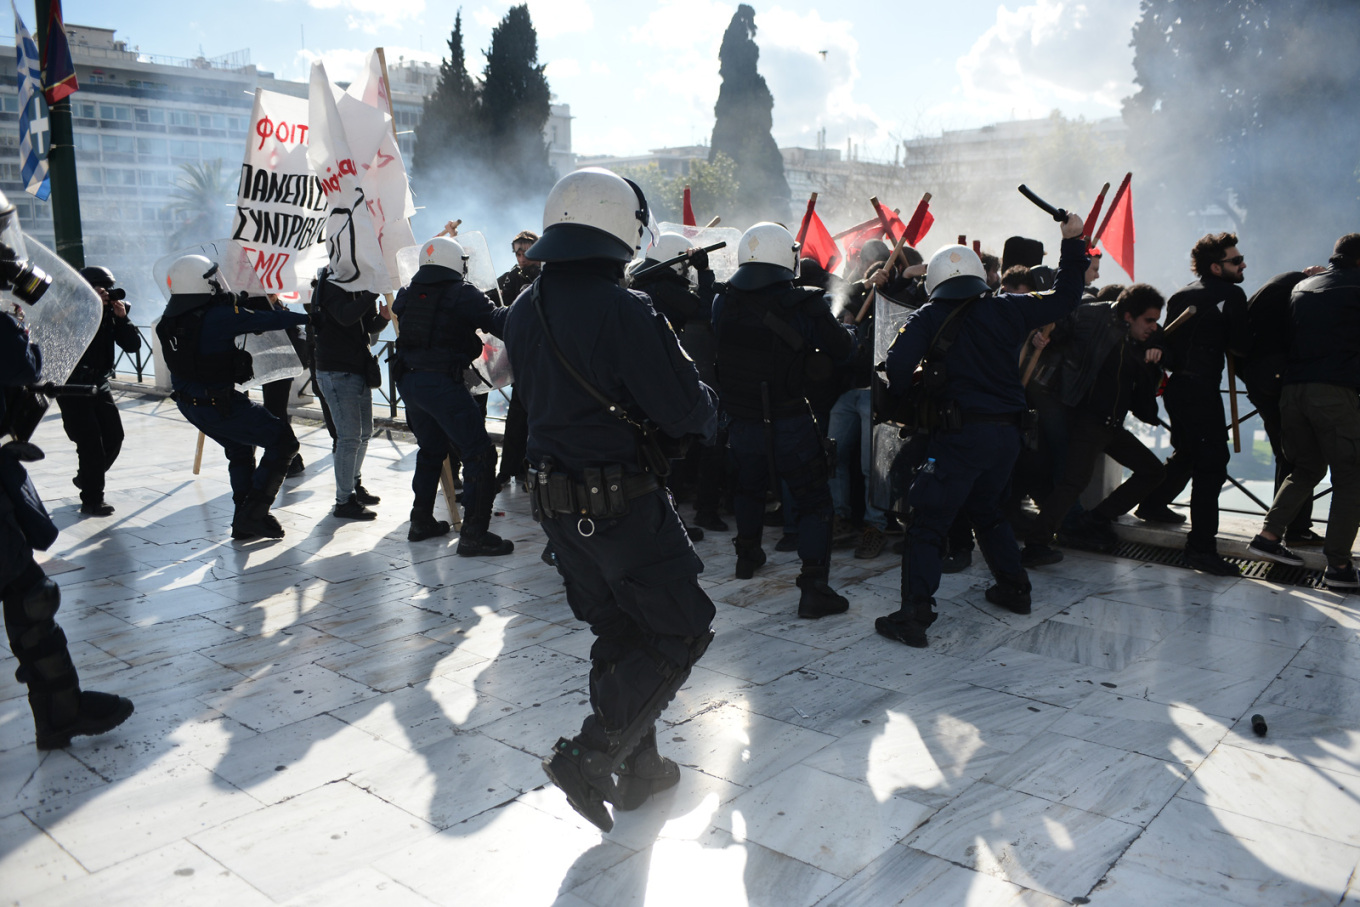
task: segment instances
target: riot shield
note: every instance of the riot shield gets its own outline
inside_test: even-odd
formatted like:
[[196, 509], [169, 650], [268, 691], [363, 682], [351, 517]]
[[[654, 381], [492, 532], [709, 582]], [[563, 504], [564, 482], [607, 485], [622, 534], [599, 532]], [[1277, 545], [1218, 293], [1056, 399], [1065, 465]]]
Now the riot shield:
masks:
[[[906, 496], [916, 469], [923, 456], [927, 436], [923, 434], [910, 434], [898, 423], [886, 420], [886, 406], [875, 405], [874, 410], [871, 443], [871, 469], [869, 477], [869, 493], [872, 503], [886, 512], [902, 516], [907, 513]], [[875, 300], [873, 397], [875, 401], [887, 399], [889, 393], [884, 372], [878, 369], [886, 360], [888, 351], [899, 330], [916, 307], [898, 301], [880, 293]]]
[[737, 246], [742, 233], [734, 228], [721, 227], [707, 228], [664, 222], [659, 225], [662, 232], [673, 232], [682, 234], [691, 240], [696, 247], [704, 247], [720, 242], [727, 242], [725, 248], [709, 253], [709, 263], [718, 281], [726, 281], [737, 269]]
[[473, 394], [485, 394], [513, 383], [509, 357], [501, 340], [489, 334], [478, 331], [483, 347], [481, 354], [464, 373], [465, 384]]
[[[219, 240], [181, 249], [156, 261], [153, 265], [153, 274], [167, 301], [171, 294], [167, 278], [170, 266], [183, 255], [200, 254], [217, 264], [222, 275], [232, 292], [244, 291], [252, 296], [264, 296], [268, 293], [244, 250], [232, 240]], [[237, 387], [243, 391], [276, 381], [295, 378], [303, 372], [303, 365], [285, 331], [277, 330], [245, 335], [244, 349], [251, 354], [254, 375], [249, 382]]]
[[[497, 285], [497, 275], [484, 234], [476, 231], [461, 232], [454, 238], [463, 248], [468, 257], [466, 281], [485, 293]], [[402, 286], [408, 285], [418, 269], [422, 244], [401, 248], [397, 253], [398, 276]]]
[[[52, 284], [33, 306], [21, 303], [9, 291], [1, 294], [5, 312], [16, 312], [41, 352], [42, 358], [41, 378], [44, 382], [65, 383], [99, 329], [103, 316], [103, 306], [96, 292], [80, 274], [31, 235], [23, 234], [22, 243], [5, 241], [21, 256], [25, 256], [52, 277]], [[10, 222], [17, 224], [17, 217]]]

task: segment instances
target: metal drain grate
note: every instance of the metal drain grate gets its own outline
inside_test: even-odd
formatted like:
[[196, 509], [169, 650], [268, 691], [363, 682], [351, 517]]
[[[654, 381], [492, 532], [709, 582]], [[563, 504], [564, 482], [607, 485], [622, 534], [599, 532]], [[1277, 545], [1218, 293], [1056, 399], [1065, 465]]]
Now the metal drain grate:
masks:
[[[1224, 557], [1226, 561], [1240, 567], [1243, 577], [1263, 580], [1277, 584], [1314, 588], [1323, 588], [1323, 571], [1300, 567], [1287, 566], [1251, 559], [1235, 557]], [[1185, 563], [1183, 550], [1133, 542], [1122, 542], [1109, 553], [1114, 556], [1163, 565], [1192, 569]]]

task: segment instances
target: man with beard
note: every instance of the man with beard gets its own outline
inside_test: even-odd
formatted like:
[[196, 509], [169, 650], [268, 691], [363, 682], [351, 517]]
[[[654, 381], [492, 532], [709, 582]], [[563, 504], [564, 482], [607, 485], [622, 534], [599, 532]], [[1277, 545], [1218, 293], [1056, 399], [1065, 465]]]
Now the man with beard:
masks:
[[1166, 480], [1146, 498], [1135, 514], [1145, 521], [1178, 524], [1186, 519], [1168, 508], [1170, 503], [1191, 482], [1191, 527], [1186, 546], [1186, 560], [1193, 568], [1216, 575], [1237, 576], [1240, 570], [1217, 554], [1216, 541], [1219, 518], [1218, 496], [1226, 478], [1229, 455], [1226, 436], [1227, 424], [1220, 387], [1226, 355], [1242, 355], [1251, 343], [1246, 295], [1240, 286], [1244, 279], [1245, 262], [1234, 233], [1204, 235], [1192, 249], [1192, 267], [1199, 278], [1170, 297], [1166, 318], [1169, 324], [1191, 305], [1196, 314], [1167, 339], [1171, 373], [1163, 397], [1170, 420], [1174, 453], [1166, 464]]

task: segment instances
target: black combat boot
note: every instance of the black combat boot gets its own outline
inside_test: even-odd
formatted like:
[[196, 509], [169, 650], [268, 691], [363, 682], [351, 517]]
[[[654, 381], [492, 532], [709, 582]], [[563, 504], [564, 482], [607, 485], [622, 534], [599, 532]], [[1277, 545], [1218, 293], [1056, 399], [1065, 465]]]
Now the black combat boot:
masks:
[[1029, 615], [1031, 611], [1031, 594], [1032, 588], [1027, 576], [1023, 574], [1014, 577], [998, 576], [997, 583], [985, 592], [986, 601], [1019, 615]]
[[282, 538], [286, 534], [278, 520], [268, 512], [274, 497], [258, 490], [252, 492], [236, 509], [232, 525], [232, 538], [245, 539], [261, 536], [269, 538]]
[[928, 644], [926, 631], [936, 618], [933, 598], [905, 603], [896, 613], [876, 618], [875, 629], [881, 635], [915, 648], [925, 648]]
[[468, 531], [465, 526], [458, 543], [457, 554], [464, 557], [483, 556], [500, 556], [512, 554], [514, 550], [514, 541], [502, 538], [495, 534], [488, 531]]
[[848, 599], [834, 591], [828, 584], [829, 569], [825, 567], [804, 567], [796, 582], [801, 591], [798, 613], [800, 618], [813, 619], [847, 612], [849, 605]]
[[417, 541], [445, 535], [450, 532], [450, 524], [446, 521], [434, 519], [431, 506], [426, 508], [414, 508], [410, 515], [410, 527], [408, 531], [408, 541]]
[[629, 758], [618, 768], [614, 794], [610, 800], [616, 809], [626, 811], [638, 808], [653, 795], [675, 786], [680, 781], [680, 769], [675, 762], [658, 754], [655, 727], [642, 740]]
[[603, 751], [592, 748], [579, 737], [573, 739], [559, 738], [553, 749], [553, 756], [542, 763], [543, 769], [552, 782], [564, 793], [573, 809], [604, 832], [611, 831], [614, 823], [605, 801], [615, 802], [618, 795], [612, 774], [613, 760]]
[[734, 545], [737, 555], [735, 573], [736, 579], [752, 579], [755, 570], [764, 565], [766, 561], [766, 555], [761, 546], [759, 537], [749, 538], [738, 536], [734, 540]]
[[72, 673], [72, 685], [56, 689], [44, 683], [30, 682], [28, 697], [35, 724], [37, 748], [41, 750], [61, 749], [69, 745], [73, 737], [102, 734], [122, 724], [134, 711], [133, 703], [127, 698], [101, 692], [80, 690]]

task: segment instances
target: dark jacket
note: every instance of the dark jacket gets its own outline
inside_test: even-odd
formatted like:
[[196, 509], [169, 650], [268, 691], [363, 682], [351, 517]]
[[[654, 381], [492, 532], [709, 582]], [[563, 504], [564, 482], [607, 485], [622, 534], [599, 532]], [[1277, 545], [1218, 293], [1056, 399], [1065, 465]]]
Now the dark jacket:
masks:
[[1129, 324], [1117, 311], [1115, 303], [1089, 302], [1078, 306], [1051, 334], [1052, 347], [1045, 356], [1056, 360], [1055, 373], [1049, 387], [1063, 403], [1111, 425], [1120, 425], [1130, 409], [1142, 421], [1157, 424], [1156, 388], [1160, 381], [1160, 369], [1145, 362], [1145, 351], [1150, 348], [1162, 348], [1163, 340], [1159, 330], [1145, 345], [1129, 339]]
[[1174, 376], [1191, 376], [1208, 381], [1217, 389], [1223, 372], [1226, 352], [1239, 356], [1249, 353], [1251, 337], [1246, 296], [1240, 286], [1209, 275], [1193, 282], [1172, 295], [1167, 303], [1166, 322], [1171, 324], [1188, 306], [1195, 305], [1196, 315], [1165, 339], [1170, 356], [1167, 365]]
[[711, 310], [714, 293], [714, 273], [710, 268], [698, 271], [698, 290], [691, 289], [689, 280], [668, 266], [633, 282], [630, 289], [647, 293], [657, 311], [666, 317], [677, 332], [683, 331], [687, 324], [694, 319], [711, 319]]
[[[1019, 351], [1030, 330], [1063, 319], [1080, 303], [1085, 271], [1089, 263], [1085, 244], [1080, 237], [1063, 241], [1057, 281], [1053, 292], [1030, 294], [1001, 294], [980, 299], [963, 315], [964, 323], [953, 346], [945, 357], [946, 383], [941, 399], [955, 401], [962, 413], [996, 415], [1023, 412], [1028, 408], [1016, 361]], [[887, 371], [891, 388], [900, 395], [910, 385], [914, 373], [947, 318], [962, 301], [941, 300], [928, 303], [909, 316], [888, 353]]]
[[1360, 268], [1333, 268], [1307, 279], [1295, 286], [1291, 299], [1293, 332], [1288, 364], [1282, 377], [1285, 384], [1312, 382], [1360, 388]]
[[1301, 270], [1277, 275], [1260, 287], [1248, 302], [1248, 320], [1250, 339], [1248, 354], [1238, 365], [1239, 376], [1243, 378], [1249, 393], [1255, 395], [1277, 396], [1280, 390], [1282, 374], [1288, 361], [1292, 334], [1291, 292], [1306, 276]]
[[127, 316], [115, 316], [111, 304], [104, 304], [101, 324], [86, 350], [68, 378], [68, 382], [74, 384], [88, 384], [105, 387], [114, 373], [115, 344], [130, 353], [135, 353], [141, 345], [140, 334]]
[[392, 308], [401, 325], [395, 348], [402, 367], [408, 371], [460, 372], [481, 354], [482, 346], [477, 329], [501, 338], [508, 309], [495, 307], [481, 291], [466, 282], [457, 271], [435, 265], [424, 265], [419, 269], [409, 285], [398, 292]]
[[312, 314], [311, 331], [315, 344], [315, 370], [364, 375], [372, 358], [371, 347], [374, 335], [381, 331], [386, 322], [376, 307], [377, 295], [370, 292], [349, 292], [322, 279], [318, 284], [310, 305]]
[[497, 278], [497, 287], [492, 289], [486, 296], [497, 306], [507, 307], [514, 303], [517, 298], [538, 276], [540, 272], [540, 265], [534, 264], [527, 269], [521, 268], [517, 265]]
[[[621, 288], [622, 266], [610, 261], [588, 260], [546, 264], [539, 282], [543, 314], [555, 342], [569, 363], [605, 397], [622, 405], [635, 421], [646, 418], [671, 437], [695, 436], [707, 442], [717, 431], [716, 394], [700, 381], [693, 362], [684, 354], [669, 324], [657, 313], [646, 295]], [[503, 335], [516, 379], [515, 392], [526, 406], [529, 428], [527, 447], [529, 462], [537, 464], [547, 458], [578, 479], [583, 468], [620, 464], [629, 472], [641, 472], [635, 431], [610, 412], [565, 371], [545, 340], [543, 328], [528, 295], [523, 295], [509, 310]]]
[[221, 363], [222, 367], [197, 378], [178, 373], [168, 354], [167, 363], [171, 369], [171, 382], [175, 390], [193, 397], [205, 398], [233, 387], [230, 355], [235, 347], [235, 338], [239, 335], [285, 329], [306, 324], [307, 315], [286, 310], [253, 310], [242, 299], [224, 296], [211, 297], [206, 294], [176, 294], [171, 297], [157, 329], [164, 348], [173, 332], [175, 318], [193, 317], [202, 309], [201, 329], [198, 335], [195, 349], [188, 351], [199, 364], [208, 361]]
[[[46, 551], [58, 534], [22, 462], [10, 451], [0, 450], [0, 522], [5, 523], [0, 529], [0, 588], [6, 586], [31, 563], [31, 547]], [[42, 359], [39, 348], [29, 343], [28, 333], [7, 313], [0, 313], [0, 386], [6, 389], [22, 387], [40, 381]], [[4, 394], [0, 394], [0, 434], [11, 430]]]

